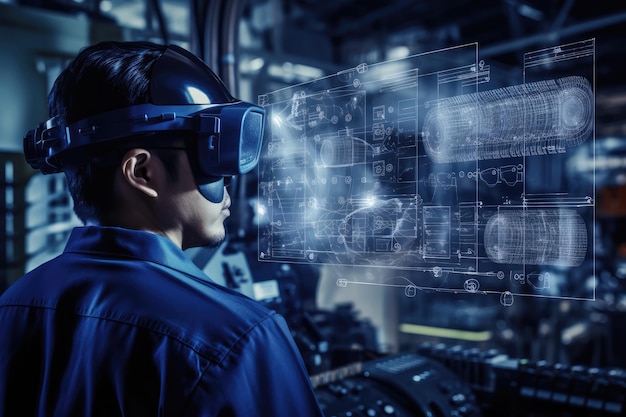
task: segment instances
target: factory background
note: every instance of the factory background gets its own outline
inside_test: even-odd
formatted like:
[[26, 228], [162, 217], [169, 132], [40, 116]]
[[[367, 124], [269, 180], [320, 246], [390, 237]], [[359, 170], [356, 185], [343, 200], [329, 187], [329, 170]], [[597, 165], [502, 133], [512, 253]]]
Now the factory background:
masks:
[[[285, 315], [312, 376], [317, 376], [322, 400], [330, 404], [335, 400], [318, 377], [356, 362], [362, 363], [386, 355], [420, 352], [438, 358], [473, 387], [486, 409], [501, 407], [489, 399], [495, 388], [468, 371], [465, 365], [480, 363], [492, 378], [504, 378], [506, 368], [489, 361], [499, 355], [516, 364], [506, 378], [522, 378], [521, 362], [582, 367], [601, 371], [626, 367], [626, 239], [626, 90], [623, 59], [626, 36], [626, 8], [620, 2], [569, 0], [481, 0], [476, 2], [395, 0], [390, 2], [287, 0], [210, 1], [206, 0], [18, 0], [0, 2], [0, 176], [3, 189], [0, 193], [0, 292], [26, 272], [61, 252], [71, 229], [78, 225], [62, 174], [43, 176], [27, 166], [22, 153], [22, 138], [27, 131], [48, 118], [45, 97], [65, 64], [84, 46], [104, 40], [145, 40], [178, 44], [192, 50], [214, 69], [237, 98], [255, 103], [271, 92], [279, 92], [362, 65], [401, 61], [409, 57], [475, 43], [480, 61], [488, 65], [491, 89], [519, 84], [528, 52], [560, 45], [582, 45], [591, 55], [590, 69], [594, 103], [593, 142], [558, 172], [571, 183], [592, 189], [593, 213], [588, 239], [592, 253], [576, 268], [560, 270], [566, 296], [517, 296], [514, 303], [468, 291], [418, 290], [409, 294], [407, 285], [395, 285], [398, 269], [377, 265], [367, 268], [343, 262], [289, 262], [287, 257], [269, 263], [260, 259], [259, 234], [268, 229], [257, 211], [263, 189], [257, 172], [241, 176], [233, 186], [235, 216], [228, 220], [229, 239], [221, 248], [188, 250], [190, 257], [216, 281], [256, 298]], [[614, 403], [604, 398], [595, 409], [590, 387], [583, 395], [585, 406], [567, 402], [572, 409], [611, 414], [626, 400], [623, 386]], [[542, 410], [557, 404], [554, 385], [550, 385], [548, 398], [538, 405], [536, 392], [507, 392], [511, 400], [525, 397]], [[403, 273], [416, 283], [425, 270], [417, 268]], [[568, 69], [576, 74], [577, 56]], [[561, 375], [553, 369], [550, 378]]]

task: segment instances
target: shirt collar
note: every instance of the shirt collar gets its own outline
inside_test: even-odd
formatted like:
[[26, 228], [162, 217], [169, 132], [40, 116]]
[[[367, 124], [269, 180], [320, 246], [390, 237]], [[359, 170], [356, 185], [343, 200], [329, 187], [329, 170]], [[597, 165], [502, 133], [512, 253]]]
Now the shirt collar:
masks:
[[166, 237], [151, 232], [114, 227], [86, 226], [84, 227], [77, 227], [73, 229], [64, 251], [66, 253], [89, 253], [100, 256], [141, 260], [161, 264], [204, 279], [208, 278], [176, 244]]

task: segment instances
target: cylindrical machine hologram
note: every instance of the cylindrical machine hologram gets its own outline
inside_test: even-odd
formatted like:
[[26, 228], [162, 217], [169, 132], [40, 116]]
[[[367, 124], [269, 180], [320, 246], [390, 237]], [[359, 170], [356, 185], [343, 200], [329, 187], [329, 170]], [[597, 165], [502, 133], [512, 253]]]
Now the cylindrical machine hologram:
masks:
[[329, 138], [323, 140], [320, 148], [319, 157], [319, 165], [326, 167], [332, 167], [351, 166], [358, 163], [366, 163], [368, 151], [371, 154], [370, 146], [364, 140], [347, 136]]
[[576, 76], [530, 83], [438, 100], [425, 116], [423, 128], [423, 141], [428, 155], [435, 162], [443, 163], [507, 158], [523, 156], [560, 153], [583, 142], [590, 136], [593, 126], [594, 98], [591, 86], [585, 78]]
[[485, 229], [484, 242], [486, 252], [490, 260], [499, 264], [573, 266], [578, 266], [585, 260], [587, 249], [587, 230], [583, 219], [576, 211], [567, 209], [535, 209], [531, 210], [503, 210], [489, 219]]

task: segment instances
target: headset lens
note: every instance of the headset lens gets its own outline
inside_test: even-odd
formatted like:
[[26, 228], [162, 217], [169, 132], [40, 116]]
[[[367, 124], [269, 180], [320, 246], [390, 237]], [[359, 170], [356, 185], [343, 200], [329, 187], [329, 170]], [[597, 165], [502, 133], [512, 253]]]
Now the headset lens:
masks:
[[263, 114], [254, 110], [249, 110], [244, 116], [242, 122], [239, 158], [239, 168], [241, 173], [245, 173], [251, 171], [256, 165], [258, 161], [263, 134], [264, 117]]

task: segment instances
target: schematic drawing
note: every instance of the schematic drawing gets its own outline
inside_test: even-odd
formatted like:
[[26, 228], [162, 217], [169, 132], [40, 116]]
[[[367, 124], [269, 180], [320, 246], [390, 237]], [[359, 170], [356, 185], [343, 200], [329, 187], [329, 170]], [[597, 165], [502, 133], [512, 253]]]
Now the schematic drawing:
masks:
[[[403, 269], [403, 283], [380, 283], [404, 287], [407, 295], [423, 289], [499, 295], [503, 305], [512, 305], [514, 296], [528, 296], [594, 299], [595, 289], [583, 284], [594, 266], [593, 232], [595, 209], [593, 181], [581, 184], [571, 179], [566, 167], [572, 148], [594, 145], [594, 39], [526, 53], [519, 82], [497, 85], [495, 70], [479, 59], [478, 44], [470, 44], [374, 64], [366, 64], [320, 79], [260, 95], [259, 102], [268, 112], [268, 129], [258, 173], [260, 218], [259, 222], [259, 261], [321, 263]], [[340, 278], [338, 286], [345, 287], [352, 283]]]
[[584, 261], [587, 250], [587, 233], [585, 225], [579, 214], [570, 210], [521, 210], [507, 211], [503, 211], [490, 218], [486, 226], [484, 239], [486, 252], [490, 260], [500, 264], [574, 266], [578, 266]]
[[584, 77], [571, 77], [542, 81], [439, 100], [427, 114], [424, 122], [423, 135], [426, 152], [435, 162], [448, 162], [511, 158], [517, 156], [541, 155], [550, 153], [565, 152], [566, 148], [577, 146], [588, 138], [591, 132], [594, 99], [590, 83]]

